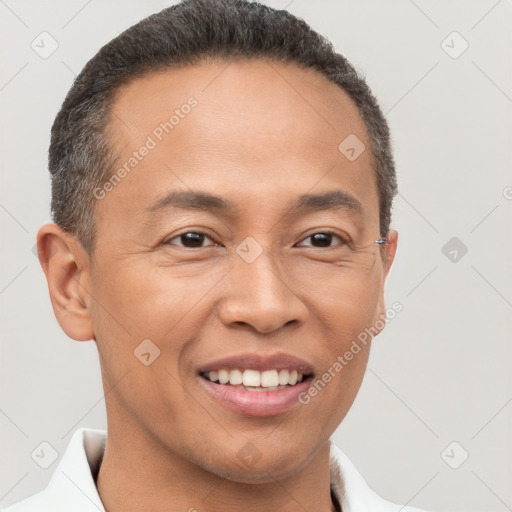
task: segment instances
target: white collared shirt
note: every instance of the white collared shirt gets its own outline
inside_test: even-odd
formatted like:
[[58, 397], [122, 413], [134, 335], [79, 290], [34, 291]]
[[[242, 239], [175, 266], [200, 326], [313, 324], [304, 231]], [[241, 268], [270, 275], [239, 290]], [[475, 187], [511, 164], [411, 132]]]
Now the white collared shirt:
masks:
[[[5, 509], [6, 512], [105, 512], [95, 484], [93, 475], [97, 474], [104, 452], [107, 436], [106, 430], [82, 428], [75, 432], [46, 489]], [[417, 508], [405, 507], [386, 501], [370, 489], [360, 474], [347, 457], [335, 445], [331, 444], [330, 456], [331, 488], [341, 506], [343, 512], [423, 512]]]

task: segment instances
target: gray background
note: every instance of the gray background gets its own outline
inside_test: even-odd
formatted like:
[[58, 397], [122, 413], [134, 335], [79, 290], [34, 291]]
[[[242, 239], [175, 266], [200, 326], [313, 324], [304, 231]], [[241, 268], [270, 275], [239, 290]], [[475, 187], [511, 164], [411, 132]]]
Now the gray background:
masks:
[[[399, 251], [387, 288], [389, 306], [397, 300], [405, 307], [374, 343], [369, 369], [356, 403], [333, 438], [362, 472], [371, 487], [390, 500], [440, 511], [512, 511], [512, 411], [511, 342], [512, 272], [511, 201], [512, 5], [508, 0], [436, 1], [414, 0], [329, 2], [290, 0], [269, 2], [271, 6], [289, 9], [329, 38], [365, 75], [388, 116], [394, 140], [400, 187], [392, 224], [400, 233]], [[42, 271], [33, 252], [37, 227], [49, 220], [49, 182], [45, 161], [51, 123], [76, 73], [104, 43], [141, 18], [170, 4], [162, 1], [28, 1], [0, 0], [1, 68], [0, 82], [2, 183], [0, 209], [2, 255], [0, 285], [2, 341], [0, 425], [2, 433], [0, 499], [5, 506], [43, 488], [58, 462], [43, 470], [29, 454], [45, 440], [62, 455], [73, 431], [80, 426], [106, 428], [104, 404], [95, 344], [68, 340], [54, 319]], [[43, 30], [49, 32], [60, 47], [45, 60], [30, 47]], [[465, 42], [457, 35], [448, 37], [455, 30], [470, 46], [456, 59]]]

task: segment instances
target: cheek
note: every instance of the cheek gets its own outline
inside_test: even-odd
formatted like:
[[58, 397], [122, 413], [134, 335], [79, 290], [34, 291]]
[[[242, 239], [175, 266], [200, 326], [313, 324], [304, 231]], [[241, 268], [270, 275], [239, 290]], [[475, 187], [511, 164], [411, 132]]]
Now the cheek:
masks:
[[183, 408], [185, 404], [191, 405], [183, 386], [184, 375], [180, 372], [180, 365], [196, 329], [201, 323], [194, 320], [197, 314], [195, 306], [211, 286], [210, 279], [197, 277], [184, 279], [172, 278], [170, 269], [155, 268], [150, 272], [141, 266], [131, 267], [119, 264], [117, 272], [97, 273], [101, 278], [94, 282], [91, 314], [100, 357], [105, 388], [114, 390], [107, 396], [110, 410], [126, 410], [142, 424], [146, 417], [151, 417], [154, 424], [169, 422], [169, 415], [184, 418], [188, 411]]
[[155, 337], [156, 339], [164, 337], [171, 331], [179, 327], [183, 318], [194, 313], [195, 305], [200, 302], [223, 276], [225, 269], [211, 267], [206, 271], [198, 267], [192, 270], [181, 267], [161, 266], [154, 265], [148, 260], [134, 264], [126, 263], [118, 264], [116, 270], [96, 274], [102, 277], [94, 282], [93, 293], [97, 300], [92, 304], [93, 322], [105, 335], [108, 329], [111, 335], [117, 333], [121, 337], [139, 339]]
[[[381, 292], [380, 269], [376, 268], [372, 275], [366, 275], [356, 280], [343, 279], [336, 276], [318, 276], [317, 282], [322, 284], [321, 288], [309, 288], [308, 299], [308, 307], [311, 312], [312, 331], [323, 334], [315, 337], [318, 343], [318, 354], [321, 354], [321, 370], [317, 376], [311, 400], [315, 400], [322, 413], [331, 418], [334, 426], [344, 417], [359, 390], [367, 365], [372, 336], [375, 326]], [[316, 290], [313, 294], [311, 290]]]
[[313, 314], [313, 319], [324, 324], [326, 339], [330, 339], [329, 346], [336, 350], [341, 350], [345, 344], [374, 323], [376, 318], [382, 293], [382, 270], [377, 266], [371, 274], [351, 275], [342, 272], [330, 271], [325, 273], [317, 272], [315, 278], [315, 283], [311, 282], [309, 287], [305, 287], [303, 299]]
[[373, 323], [376, 300], [374, 296], [367, 292], [345, 294], [340, 298], [329, 297], [324, 303], [325, 309], [321, 319], [319, 314], [319, 328], [323, 328], [323, 335], [319, 339], [322, 344], [317, 353], [322, 353], [320, 369], [303, 399], [313, 411], [312, 417], [324, 418], [322, 429], [330, 435], [345, 417], [354, 401], [360, 388], [366, 369], [371, 343], [370, 329]]
[[[163, 389], [162, 396], [167, 396], [176, 404], [183, 401], [181, 384], [190, 378], [191, 353], [197, 353], [196, 341], [198, 332], [205, 323], [213, 308], [207, 293], [222, 279], [225, 272], [220, 270], [185, 272], [179, 268], [152, 266], [142, 264], [130, 266], [126, 264], [118, 265], [115, 272], [96, 272], [101, 278], [94, 282], [93, 292], [95, 299], [90, 308], [97, 345], [102, 359], [102, 366], [106, 380], [111, 387], [122, 379], [124, 383], [123, 401], [128, 405], [138, 403], [142, 409], [147, 410], [149, 402], [142, 390], [149, 389]], [[150, 361], [157, 356], [149, 366], [145, 366], [142, 355], [148, 352]], [[158, 402], [156, 394], [150, 401]], [[159, 409], [155, 402], [153, 411]], [[130, 377], [124, 378], [128, 371]]]

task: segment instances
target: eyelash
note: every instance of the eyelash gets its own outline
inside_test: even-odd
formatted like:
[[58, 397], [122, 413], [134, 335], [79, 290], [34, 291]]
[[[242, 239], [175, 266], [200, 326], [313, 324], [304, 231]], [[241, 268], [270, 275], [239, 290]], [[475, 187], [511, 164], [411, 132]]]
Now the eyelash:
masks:
[[[334, 237], [339, 239], [342, 245], [347, 245], [349, 242], [340, 235], [328, 229], [314, 232], [302, 239], [299, 243], [301, 243], [317, 234], [323, 234], [330, 235]], [[211, 240], [216, 246], [220, 245], [209, 235], [201, 231], [186, 231], [186, 232], [179, 234], [168, 240], [162, 243], [165, 245], [173, 245], [171, 240], [179, 239], [180, 237], [189, 233], [203, 235]], [[318, 249], [330, 249], [334, 248], [333, 246], [325, 247], [318, 247], [308, 246]], [[202, 249], [210, 247], [208, 246], [204, 247], [195, 247], [194, 249]], [[178, 247], [182, 247], [186, 249], [193, 249], [183, 246], [178, 245]]]

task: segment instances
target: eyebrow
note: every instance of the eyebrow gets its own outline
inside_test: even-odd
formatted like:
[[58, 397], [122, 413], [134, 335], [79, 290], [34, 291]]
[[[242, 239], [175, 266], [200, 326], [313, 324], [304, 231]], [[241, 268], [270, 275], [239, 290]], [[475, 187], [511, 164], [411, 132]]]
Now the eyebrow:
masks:
[[210, 211], [220, 211], [236, 210], [235, 205], [226, 199], [211, 194], [195, 191], [182, 191], [178, 192], [172, 192], [155, 202], [144, 210], [148, 213], [153, 213], [160, 210], [169, 208], [190, 209], [194, 209]]
[[292, 206], [291, 210], [301, 212], [312, 212], [325, 210], [342, 208], [354, 213], [361, 214], [363, 209], [361, 202], [352, 195], [342, 190], [335, 190], [320, 194], [305, 194], [299, 197], [297, 201]]
[[[228, 212], [234, 214], [239, 211], [235, 204], [228, 200], [211, 194], [197, 191], [181, 191], [177, 192], [171, 192], [164, 197], [156, 201], [144, 210], [148, 213], [152, 213], [169, 208], [173, 208], [189, 210], [198, 210], [222, 213], [227, 214]], [[287, 215], [296, 215], [334, 209], [345, 209], [352, 213], [358, 214], [362, 213], [363, 207], [359, 200], [347, 192], [340, 190], [333, 190], [328, 192], [319, 194], [305, 194], [301, 196], [296, 200], [292, 202]]]

